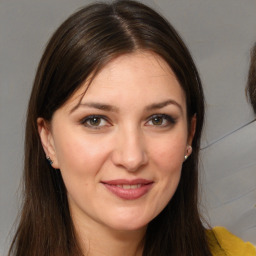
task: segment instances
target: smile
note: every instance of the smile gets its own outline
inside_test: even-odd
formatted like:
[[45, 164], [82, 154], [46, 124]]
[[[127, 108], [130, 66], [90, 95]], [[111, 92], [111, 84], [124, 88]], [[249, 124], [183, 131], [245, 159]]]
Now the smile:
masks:
[[132, 181], [124, 180], [117, 180], [105, 181], [101, 182], [108, 190], [109, 191], [116, 196], [122, 199], [129, 200], [134, 200], [139, 198], [143, 196], [149, 192], [152, 187], [153, 183], [153, 182], [148, 180], [142, 179], [137, 179]]
[[136, 189], [141, 187], [142, 185], [143, 184], [139, 184], [135, 185], [116, 185], [117, 187], [125, 189]]

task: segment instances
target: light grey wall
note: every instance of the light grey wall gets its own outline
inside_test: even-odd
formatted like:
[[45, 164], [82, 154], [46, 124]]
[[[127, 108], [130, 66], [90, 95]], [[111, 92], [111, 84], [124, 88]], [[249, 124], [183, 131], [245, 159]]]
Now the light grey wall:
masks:
[[[255, 173], [256, 167], [254, 154], [249, 154], [256, 151], [255, 133], [256, 129], [255, 122], [242, 128], [246, 124], [253, 120], [253, 114], [245, 99], [244, 91], [249, 59], [249, 50], [256, 39], [256, 0], [224, 0], [220, 1], [204, 0], [144, 0], [143, 2], [153, 7], [166, 16], [180, 33], [190, 48], [197, 64], [203, 80], [207, 104], [207, 120], [203, 143], [203, 184], [204, 195], [203, 202], [209, 214], [212, 223], [227, 226], [231, 231], [245, 239], [256, 243], [256, 177]], [[37, 65], [46, 43], [53, 32], [64, 19], [80, 7], [92, 1], [72, 0], [0, 0], [0, 255], [5, 255], [9, 240], [8, 236], [18, 210], [18, 195], [17, 191], [22, 170], [24, 127], [26, 107]]]

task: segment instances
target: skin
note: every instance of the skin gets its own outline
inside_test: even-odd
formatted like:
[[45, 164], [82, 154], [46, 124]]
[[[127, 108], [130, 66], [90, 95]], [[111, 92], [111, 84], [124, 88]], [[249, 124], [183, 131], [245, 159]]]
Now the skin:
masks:
[[[185, 94], [168, 64], [161, 57], [149, 52], [138, 52], [130, 54], [123, 55], [109, 62], [94, 78], [85, 94], [81, 97], [88, 86], [88, 80], [83, 84], [65, 104], [54, 113], [51, 123], [38, 117], [38, 129], [45, 152], [53, 161], [53, 167], [60, 169], [67, 191], [68, 199], [72, 216], [82, 247], [86, 248], [90, 247], [90, 255], [141, 255], [143, 246], [140, 242], [144, 236], [147, 224], [162, 211], [174, 194], [179, 183], [184, 156], [191, 153], [188, 146], [192, 143], [196, 120], [192, 118], [191, 131], [188, 131]], [[148, 192], [139, 198], [132, 200], [123, 199], [114, 194], [105, 187], [102, 181], [121, 179], [131, 180], [141, 178], [152, 181], [152, 185]]]

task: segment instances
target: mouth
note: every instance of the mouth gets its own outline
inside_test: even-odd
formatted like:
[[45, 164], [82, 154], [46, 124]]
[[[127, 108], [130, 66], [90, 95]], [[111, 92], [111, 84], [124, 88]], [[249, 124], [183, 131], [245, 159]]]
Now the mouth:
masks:
[[141, 184], [137, 184], [133, 185], [116, 185], [117, 187], [125, 189], [136, 189], [141, 187], [143, 185]]
[[139, 198], [143, 196], [149, 192], [153, 185], [153, 181], [143, 179], [127, 180], [122, 180], [121, 179], [117, 180], [103, 181], [101, 183], [113, 194], [118, 197], [122, 199], [129, 200], [134, 200]]

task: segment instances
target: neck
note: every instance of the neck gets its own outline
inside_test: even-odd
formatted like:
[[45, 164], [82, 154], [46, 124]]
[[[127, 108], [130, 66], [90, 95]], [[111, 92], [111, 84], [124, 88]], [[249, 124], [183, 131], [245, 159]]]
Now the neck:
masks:
[[80, 245], [84, 255], [93, 256], [121, 256], [119, 255], [128, 256], [142, 256], [143, 248], [143, 239], [146, 231], [146, 227], [141, 228], [137, 230], [118, 230], [112, 229], [99, 223], [93, 221], [87, 222], [74, 218], [73, 220], [78, 237]]

